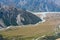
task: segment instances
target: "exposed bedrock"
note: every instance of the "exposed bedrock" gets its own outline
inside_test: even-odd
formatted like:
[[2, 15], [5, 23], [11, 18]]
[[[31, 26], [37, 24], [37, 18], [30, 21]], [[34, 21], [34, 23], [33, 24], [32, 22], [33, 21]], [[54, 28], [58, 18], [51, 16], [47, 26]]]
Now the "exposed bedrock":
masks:
[[18, 26], [22, 25], [35, 24], [43, 20], [40, 19], [40, 18], [33, 14], [24, 10], [19, 9], [12, 7], [9, 7], [5, 8], [1, 8], [0, 11], [0, 21], [1, 21], [2, 18], [2, 22], [0, 22], [0, 24], [1, 26], [0, 27], [4, 26], [4, 25], [7, 26], [16, 26], [20, 25]]

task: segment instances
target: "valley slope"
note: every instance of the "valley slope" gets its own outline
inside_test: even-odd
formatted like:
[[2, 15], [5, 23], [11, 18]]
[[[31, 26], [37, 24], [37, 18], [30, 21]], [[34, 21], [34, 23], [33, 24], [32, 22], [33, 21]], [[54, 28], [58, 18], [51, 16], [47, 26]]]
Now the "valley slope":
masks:
[[[43, 19], [47, 20], [43, 23], [41, 23], [37, 25], [27, 25], [20, 27], [21, 26], [17, 27], [13, 27], [6, 30], [7, 29], [0, 31], [1, 36], [2, 34], [4, 38], [7, 38], [11, 40], [12, 38], [16, 39], [14, 37], [22, 38], [24, 40], [32, 40], [34, 37], [34, 39], [43, 35], [53, 35], [55, 30], [54, 30], [56, 26], [58, 26], [59, 23], [60, 25], [60, 13], [49, 13], [45, 15], [48, 16]], [[38, 16], [38, 15], [37, 14], [37, 16]]]

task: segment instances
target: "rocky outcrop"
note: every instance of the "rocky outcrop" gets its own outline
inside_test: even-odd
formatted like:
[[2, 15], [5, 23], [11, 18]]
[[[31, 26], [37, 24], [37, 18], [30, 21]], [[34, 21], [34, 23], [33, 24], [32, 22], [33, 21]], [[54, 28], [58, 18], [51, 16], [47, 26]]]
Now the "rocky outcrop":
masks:
[[[15, 8], [13, 7], [4, 7], [0, 8], [0, 19], [2, 19], [5, 26], [12, 26], [10, 25], [15, 26], [20, 25], [18, 26], [22, 25], [35, 24], [39, 22], [40, 21], [42, 21], [40, 18], [33, 14], [24, 10]], [[3, 26], [0, 21], [1, 28]]]

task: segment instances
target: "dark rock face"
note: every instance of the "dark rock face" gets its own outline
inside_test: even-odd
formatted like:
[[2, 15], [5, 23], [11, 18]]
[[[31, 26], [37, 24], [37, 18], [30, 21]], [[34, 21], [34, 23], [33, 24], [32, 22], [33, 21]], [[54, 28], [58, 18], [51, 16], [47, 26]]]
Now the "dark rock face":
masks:
[[25, 13], [21, 15], [25, 20], [21, 22], [25, 25], [28, 24], [35, 24], [40, 21], [42, 21], [42, 20], [33, 14], [28, 12], [27, 11], [25, 15]]
[[[0, 19], [2, 19], [4, 24], [7, 26], [13, 25], [12, 26], [22, 25], [35, 24], [39, 22], [40, 21], [42, 21], [40, 18], [33, 14], [24, 10], [21, 10], [13, 7], [10, 7], [6, 8], [1, 8], [0, 11]], [[1, 28], [3, 25], [2, 26], [0, 22]]]

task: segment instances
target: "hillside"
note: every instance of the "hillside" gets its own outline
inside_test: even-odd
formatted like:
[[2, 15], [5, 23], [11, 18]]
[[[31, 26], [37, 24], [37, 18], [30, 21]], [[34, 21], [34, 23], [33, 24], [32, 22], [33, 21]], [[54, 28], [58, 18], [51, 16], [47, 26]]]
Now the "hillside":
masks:
[[5, 28], [9, 26], [17, 26], [26, 25], [35, 24], [43, 20], [40, 19], [40, 18], [33, 14], [25, 10], [20, 9], [13, 7], [11, 7], [7, 6], [9, 7], [5, 6], [6, 7], [2, 6], [0, 8], [0, 26], [1, 28]]
[[23, 10], [27, 10], [37, 12], [60, 12], [60, 0], [0, 0], [0, 3], [4, 5], [5, 6], [11, 6], [23, 9]]
[[53, 35], [55, 30], [54, 30], [57, 25], [60, 24], [60, 18], [59, 20], [60, 15], [59, 17], [60, 14], [58, 13], [53, 14], [51, 13], [52, 14], [49, 13], [45, 15], [47, 15], [48, 16], [44, 19], [46, 19], [46, 22], [36, 25], [27, 25], [20, 27], [21, 26], [17, 27], [13, 27], [6, 30], [7, 29], [0, 31], [1, 36], [2, 34], [4, 38], [9, 38], [7, 39], [12, 40], [12, 38], [16, 40], [15, 38], [17, 38], [17, 40], [19, 40], [20, 37], [20, 40], [29, 40], [36, 39], [36, 38], [41, 36], [44, 35]]

